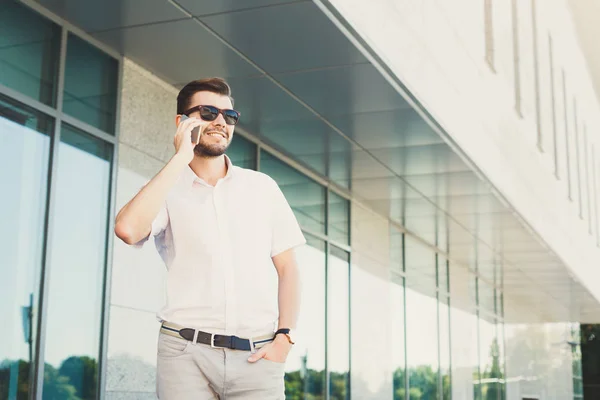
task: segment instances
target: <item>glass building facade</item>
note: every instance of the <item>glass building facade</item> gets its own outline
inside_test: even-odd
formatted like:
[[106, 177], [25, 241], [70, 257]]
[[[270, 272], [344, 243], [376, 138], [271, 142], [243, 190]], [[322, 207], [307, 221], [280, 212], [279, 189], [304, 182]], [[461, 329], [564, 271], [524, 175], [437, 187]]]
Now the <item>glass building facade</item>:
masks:
[[[111, 230], [115, 212], [165, 161], [119, 131], [132, 129], [122, 117], [124, 84], [138, 90], [144, 74], [126, 66], [122, 57], [65, 23], [60, 23], [16, 1], [0, 4], [0, 170], [3, 193], [0, 202], [2, 230], [0, 258], [0, 319], [6, 325], [0, 334], [0, 399], [41, 399], [154, 398], [155, 340], [159, 330], [153, 314], [161, 306], [164, 269], [152, 249], [133, 250], [116, 241]], [[353, 198], [345, 166], [353, 160], [292, 159], [284, 153], [291, 144], [282, 133], [278, 148], [264, 142], [263, 137], [239, 133], [227, 153], [235, 165], [265, 172], [277, 181], [295, 213], [309, 243], [297, 252], [302, 285], [302, 306], [298, 324], [298, 342], [289, 354], [285, 376], [286, 398], [295, 400], [320, 399], [502, 400], [511, 397], [510, 387], [528, 386], [536, 393], [535, 383], [545, 381], [567, 369], [572, 372], [574, 398], [581, 398], [580, 353], [577, 346], [554, 353], [539, 343], [549, 343], [553, 337], [578, 337], [578, 324], [505, 324], [501, 264], [487, 269], [453, 263], [447, 253], [398, 224], [371, 213]], [[174, 103], [176, 90], [157, 89], [153, 104], [161, 109], [163, 102]], [[524, 355], [539, 363], [527, 368], [522, 362]], [[306, 140], [322, 143], [317, 131]], [[558, 400], [568, 389], [546, 398]]]

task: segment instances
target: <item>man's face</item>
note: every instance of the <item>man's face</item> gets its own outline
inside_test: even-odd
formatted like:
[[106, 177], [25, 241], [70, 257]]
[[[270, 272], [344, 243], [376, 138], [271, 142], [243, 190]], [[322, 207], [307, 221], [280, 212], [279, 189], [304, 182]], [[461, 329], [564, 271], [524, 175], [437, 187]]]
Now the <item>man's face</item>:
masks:
[[[204, 128], [200, 139], [194, 150], [195, 154], [202, 157], [217, 157], [225, 153], [231, 142], [234, 131], [234, 125], [227, 125], [222, 114], [220, 112], [218, 116], [214, 121], [204, 121], [208, 124]], [[228, 96], [205, 91], [201, 91], [193, 95], [188, 109], [200, 105], [214, 106], [220, 109], [232, 109], [232, 103]], [[189, 114], [189, 117], [200, 118], [200, 113], [197, 111]]]

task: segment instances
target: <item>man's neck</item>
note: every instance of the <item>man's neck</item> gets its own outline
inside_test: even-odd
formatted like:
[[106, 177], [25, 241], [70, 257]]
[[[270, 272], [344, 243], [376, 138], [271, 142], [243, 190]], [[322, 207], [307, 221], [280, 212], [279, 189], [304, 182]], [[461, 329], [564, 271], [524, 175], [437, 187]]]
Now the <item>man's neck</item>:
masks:
[[215, 186], [218, 180], [223, 178], [226, 176], [228, 167], [224, 155], [216, 157], [203, 157], [196, 155], [189, 165], [196, 175], [210, 185]]

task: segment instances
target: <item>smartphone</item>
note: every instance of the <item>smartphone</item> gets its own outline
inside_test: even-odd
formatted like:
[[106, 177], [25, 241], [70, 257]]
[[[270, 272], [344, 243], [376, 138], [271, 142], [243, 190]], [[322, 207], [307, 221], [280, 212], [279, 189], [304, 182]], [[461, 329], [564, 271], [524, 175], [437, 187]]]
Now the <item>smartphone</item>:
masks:
[[[195, 127], [191, 132], [191, 142], [195, 144], [198, 143], [200, 132], [200, 127]], [[182, 122], [188, 119], [189, 119], [189, 117], [185, 115], [181, 115], [181, 117], [180, 121]]]

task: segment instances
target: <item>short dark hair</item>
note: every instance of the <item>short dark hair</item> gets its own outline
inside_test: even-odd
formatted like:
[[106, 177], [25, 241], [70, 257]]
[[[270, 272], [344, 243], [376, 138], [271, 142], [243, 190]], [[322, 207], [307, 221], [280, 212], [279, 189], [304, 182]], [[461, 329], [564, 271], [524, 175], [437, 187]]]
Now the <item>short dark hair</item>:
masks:
[[214, 78], [209, 78], [192, 81], [184, 86], [180, 91], [177, 97], [177, 114], [181, 114], [188, 110], [191, 106], [190, 102], [193, 95], [198, 92], [202, 91], [206, 91], [222, 95], [229, 96], [233, 106], [234, 100], [231, 95], [231, 89], [227, 82], [223, 78], [213, 77]]

